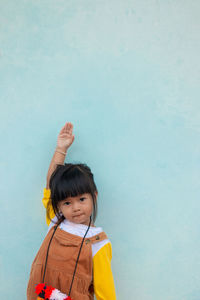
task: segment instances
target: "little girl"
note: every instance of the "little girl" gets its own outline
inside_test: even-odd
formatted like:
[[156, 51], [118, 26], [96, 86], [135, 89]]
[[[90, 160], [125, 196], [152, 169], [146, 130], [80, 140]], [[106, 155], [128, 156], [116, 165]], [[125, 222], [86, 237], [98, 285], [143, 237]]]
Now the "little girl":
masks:
[[[47, 176], [47, 183], [42, 201], [46, 209], [46, 221], [49, 226], [47, 234], [32, 264], [27, 290], [27, 300], [46, 299], [67, 299], [67, 297], [59, 298], [47, 296], [47, 292], [50, 294], [48, 287], [53, 287], [58, 293], [68, 295], [74, 300], [93, 300], [95, 295], [97, 300], [116, 300], [115, 287], [111, 268], [112, 250], [111, 243], [102, 228], [94, 226], [97, 212], [97, 196], [98, 194], [91, 170], [86, 164], [68, 164], [64, 163], [66, 153], [68, 149], [74, 141], [73, 128], [72, 123], [68, 122], [61, 130], [58, 136], [56, 149], [50, 164]], [[40, 288], [42, 283], [44, 288]]]

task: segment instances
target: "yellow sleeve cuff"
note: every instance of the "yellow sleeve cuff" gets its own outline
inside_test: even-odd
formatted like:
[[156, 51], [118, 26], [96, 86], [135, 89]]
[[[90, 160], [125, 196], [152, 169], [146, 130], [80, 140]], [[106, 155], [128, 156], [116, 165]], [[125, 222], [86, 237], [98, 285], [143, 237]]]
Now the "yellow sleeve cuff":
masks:
[[94, 255], [93, 260], [93, 275], [94, 289], [95, 295], [97, 300], [116, 300], [115, 286], [111, 267], [112, 251], [112, 247], [110, 242], [105, 245]]
[[[53, 219], [55, 215], [51, 202], [51, 190], [49, 189], [44, 188], [43, 191], [43, 198], [42, 200], [43, 204], [46, 209], [46, 221], [47, 225], [49, 225], [51, 221], [51, 219]], [[49, 212], [49, 216], [48, 218], [47, 212]]]

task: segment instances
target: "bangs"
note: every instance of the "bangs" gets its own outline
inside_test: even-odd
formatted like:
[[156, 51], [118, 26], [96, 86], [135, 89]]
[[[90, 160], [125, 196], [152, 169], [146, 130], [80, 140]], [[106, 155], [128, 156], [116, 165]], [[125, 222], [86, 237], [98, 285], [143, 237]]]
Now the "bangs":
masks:
[[64, 169], [60, 166], [59, 165], [57, 169], [56, 175], [53, 180], [52, 185], [51, 191], [52, 197], [57, 202], [58, 202], [67, 198], [68, 197], [73, 197], [77, 196], [81, 194], [88, 193], [93, 194], [93, 188], [92, 188], [89, 176], [82, 171], [78, 166], [70, 165], [66, 170], [66, 166]]

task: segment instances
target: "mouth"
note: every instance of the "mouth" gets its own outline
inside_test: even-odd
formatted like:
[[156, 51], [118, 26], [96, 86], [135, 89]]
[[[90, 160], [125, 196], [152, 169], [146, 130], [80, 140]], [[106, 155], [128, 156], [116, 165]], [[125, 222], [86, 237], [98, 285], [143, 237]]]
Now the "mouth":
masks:
[[82, 216], [84, 214], [80, 214], [78, 215], [72, 217], [75, 218]]

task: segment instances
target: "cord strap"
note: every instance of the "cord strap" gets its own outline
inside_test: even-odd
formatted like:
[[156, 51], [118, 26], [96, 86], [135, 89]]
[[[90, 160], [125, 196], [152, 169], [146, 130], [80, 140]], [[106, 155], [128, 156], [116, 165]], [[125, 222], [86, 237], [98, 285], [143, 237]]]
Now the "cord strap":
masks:
[[[91, 215], [90, 217], [90, 221], [88, 227], [82, 240], [81, 244], [77, 258], [74, 271], [73, 275], [72, 280], [69, 291], [68, 296], [70, 296], [72, 288], [72, 286], [73, 284], [76, 271], [79, 258], [80, 254], [83, 244], [84, 241], [91, 224]], [[49, 243], [47, 250], [46, 258], [45, 262], [45, 266], [44, 271], [42, 283], [44, 283], [45, 276], [46, 272], [46, 269], [48, 257], [51, 241], [52, 243], [52, 240], [57, 228], [58, 228], [59, 224], [57, 224], [54, 228], [54, 230], [50, 240]]]

